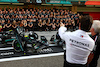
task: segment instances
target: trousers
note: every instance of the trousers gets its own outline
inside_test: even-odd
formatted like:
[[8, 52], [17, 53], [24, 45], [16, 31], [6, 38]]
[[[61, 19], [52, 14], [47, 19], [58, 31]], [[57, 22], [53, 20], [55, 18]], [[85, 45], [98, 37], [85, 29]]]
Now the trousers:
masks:
[[66, 67], [88, 67], [84, 64], [85, 65], [81, 64], [76, 64], [70, 63], [66, 61]]

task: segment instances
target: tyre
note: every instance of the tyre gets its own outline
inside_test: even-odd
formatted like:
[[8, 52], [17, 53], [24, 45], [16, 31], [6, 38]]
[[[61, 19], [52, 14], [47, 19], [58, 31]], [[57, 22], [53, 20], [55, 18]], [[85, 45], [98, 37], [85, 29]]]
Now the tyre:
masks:
[[17, 40], [14, 40], [12, 43], [12, 45], [15, 51], [17, 52], [21, 52], [22, 51], [20, 47], [20, 45]]

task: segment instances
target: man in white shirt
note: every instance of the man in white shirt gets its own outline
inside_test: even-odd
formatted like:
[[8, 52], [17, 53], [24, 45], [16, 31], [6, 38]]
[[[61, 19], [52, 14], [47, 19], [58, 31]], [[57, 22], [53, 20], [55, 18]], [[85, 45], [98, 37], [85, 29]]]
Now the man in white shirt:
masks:
[[67, 28], [63, 26], [65, 25], [63, 23], [62, 22], [60, 26], [61, 26], [59, 29], [59, 34], [61, 38], [61, 39], [65, 40], [66, 44], [66, 66], [63, 67], [86, 67], [87, 60], [90, 53], [93, 49], [95, 42], [94, 41], [86, 32], [90, 30], [91, 26], [93, 21], [91, 16], [87, 15], [85, 16], [83, 16], [80, 21], [79, 27], [80, 29], [73, 32], [66, 32]]

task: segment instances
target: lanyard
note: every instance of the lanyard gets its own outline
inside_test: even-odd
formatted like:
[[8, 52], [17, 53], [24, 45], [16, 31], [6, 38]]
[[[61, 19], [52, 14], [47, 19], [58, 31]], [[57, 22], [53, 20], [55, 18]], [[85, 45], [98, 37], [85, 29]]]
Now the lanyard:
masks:
[[96, 42], [98, 36], [96, 36], [94, 40]]

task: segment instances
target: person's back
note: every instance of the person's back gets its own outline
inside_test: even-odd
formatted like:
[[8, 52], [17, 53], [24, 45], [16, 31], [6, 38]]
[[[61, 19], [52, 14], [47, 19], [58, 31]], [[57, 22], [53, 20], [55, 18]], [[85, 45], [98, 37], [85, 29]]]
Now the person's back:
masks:
[[85, 31], [79, 30], [72, 32], [68, 32], [64, 34], [66, 34], [65, 37], [66, 39], [65, 40], [67, 45], [66, 46], [66, 60], [71, 63], [82, 64], [86, 64], [87, 63], [88, 55], [90, 54], [90, 50], [91, 52], [94, 46], [94, 42]]
[[66, 44], [66, 66], [64, 67], [85, 67], [88, 59], [88, 57], [90, 53], [93, 49], [94, 48], [94, 44], [95, 44], [93, 39], [91, 38], [90, 37], [86, 32], [90, 30], [93, 20], [92, 19], [90, 16], [83, 16], [81, 19], [80, 23], [79, 24], [79, 30], [77, 30], [73, 32], [66, 32], [67, 29], [65, 28], [63, 23], [61, 23], [61, 27], [59, 29], [59, 34], [61, 38], [61, 39], [65, 40]]

